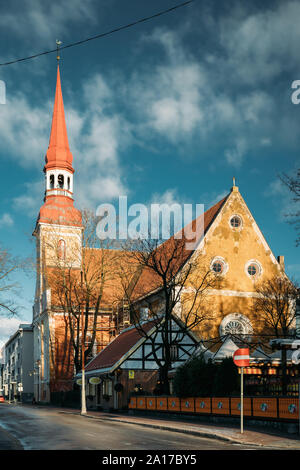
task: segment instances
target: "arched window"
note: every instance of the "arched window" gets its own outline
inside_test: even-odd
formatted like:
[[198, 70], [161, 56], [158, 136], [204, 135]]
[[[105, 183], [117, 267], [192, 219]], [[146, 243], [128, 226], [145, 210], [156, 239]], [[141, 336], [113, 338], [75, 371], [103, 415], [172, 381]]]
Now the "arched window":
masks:
[[70, 190], [70, 177], [68, 177], [67, 182], [67, 189]]
[[61, 174], [59, 174], [58, 177], [58, 187], [61, 189], [65, 188], [64, 187], [64, 176]]
[[66, 256], [66, 243], [62, 238], [58, 243], [58, 258], [64, 260]]
[[226, 339], [226, 335], [233, 335], [240, 336], [246, 340], [251, 338], [251, 336], [253, 333], [253, 328], [251, 323], [247, 316], [239, 313], [232, 313], [224, 317], [220, 325], [219, 330], [220, 335], [223, 341]]
[[50, 189], [53, 189], [54, 187], [54, 176], [52, 173], [50, 176]]

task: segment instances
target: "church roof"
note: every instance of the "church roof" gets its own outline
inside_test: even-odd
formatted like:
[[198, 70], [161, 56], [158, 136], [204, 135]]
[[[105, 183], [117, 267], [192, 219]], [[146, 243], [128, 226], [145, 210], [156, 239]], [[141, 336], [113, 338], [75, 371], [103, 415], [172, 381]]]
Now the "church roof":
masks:
[[[169, 263], [173, 252], [175, 255], [171, 261], [171, 265], [168, 271], [175, 276], [187, 261], [193, 252], [194, 251], [187, 248], [187, 243], [195, 243], [195, 247], [202, 240], [198, 237], [202, 235], [195, 232], [197, 227], [203, 227], [203, 235], [206, 234], [228, 197], [228, 195], [206, 211], [181, 230], [181, 239], [177, 239], [173, 236], [157, 247], [157, 253], [162, 263]], [[151, 269], [145, 266], [134, 288], [134, 297], [138, 298], [161, 287], [161, 277]], [[190, 238], [189, 234], [193, 234], [193, 238]], [[176, 247], [179, 247], [176, 253]]]

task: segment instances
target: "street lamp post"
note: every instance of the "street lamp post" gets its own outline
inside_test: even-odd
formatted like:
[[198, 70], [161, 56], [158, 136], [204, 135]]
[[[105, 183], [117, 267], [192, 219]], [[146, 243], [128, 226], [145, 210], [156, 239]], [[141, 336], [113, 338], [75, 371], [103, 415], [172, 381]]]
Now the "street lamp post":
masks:
[[[84, 309], [82, 309], [81, 318], [81, 324], [82, 322], [81, 329], [81, 352], [82, 372], [82, 377], [81, 398], [81, 415], [83, 415], [87, 413], [86, 406], [86, 402], [85, 381], [85, 374], [84, 353]], [[81, 270], [81, 272], [81, 288], [82, 286], [82, 276], [83, 274]]]
[[10, 376], [11, 378], [11, 373], [7, 373], [8, 381], [8, 389], [9, 401], [8, 401], [10, 405], [11, 401], [11, 380]]

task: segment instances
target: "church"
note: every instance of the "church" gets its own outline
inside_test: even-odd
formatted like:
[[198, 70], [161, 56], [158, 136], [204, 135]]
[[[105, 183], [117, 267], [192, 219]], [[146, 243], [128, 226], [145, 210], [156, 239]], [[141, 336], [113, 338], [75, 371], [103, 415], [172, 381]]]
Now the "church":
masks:
[[[36, 288], [33, 312], [34, 360], [36, 368], [34, 393], [37, 401], [46, 402], [51, 401], [51, 393], [71, 390], [74, 384], [74, 377], [78, 371], [81, 359], [79, 343], [75, 341], [75, 336], [80, 339], [84, 330], [84, 348], [88, 349], [89, 337], [94, 345], [85, 357], [88, 362], [102, 352], [123, 329], [130, 326], [131, 320], [123, 307], [120, 315], [120, 305], [124, 296], [122, 284], [115, 274], [114, 266], [123, 256], [125, 265], [128, 261], [119, 251], [106, 249], [107, 268], [103, 269], [103, 250], [89, 247], [84, 243], [84, 228], [83, 213], [74, 206], [75, 191], [73, 157], [69, 147], [60, 76], [58, 64], [55, 98], [49, 144], [45, 159], [45, 191], [44, 202], [40, 209], [33, 234], [36, 240]], [[218, 337], [231, 333], [249, 335], [263, 331], [264, 327], [260, 319], [253, 313], [253, 301], [256, 295], [255, 284], [279, 275], [284, 275], [284, 257], [274, 255], [237, 187], [234, 183], [227, 196], [203, 213], [204, 235], [190, 256], [198, 265], [215, 274], [222, 281], [220, 287], [208, 289], [205, 299], [205, 308], [210, 311], [210, 320], [192, 332], [200, 340]], [[136, 305], [143, 309], [147, 298], [159, 299], [159, 288], [154, 277], [145, 270], [136, 270], [132, 264], [129, 269]], [[107, 280], [102, 293], [90, 297], [90, 304], [82, 300], [83, 285], [86, 281], [87, 263], [94, 276], [101, 280], [105, 276]], [[182, 303], [189, 290], [188, 284], [181, 295]], [[89, 312], [83, 325], [83, 311]], [[100, 289], [100, 283], [96, 283], [93, 289]], [[168, 240], [163, 246], [168, 246]]]

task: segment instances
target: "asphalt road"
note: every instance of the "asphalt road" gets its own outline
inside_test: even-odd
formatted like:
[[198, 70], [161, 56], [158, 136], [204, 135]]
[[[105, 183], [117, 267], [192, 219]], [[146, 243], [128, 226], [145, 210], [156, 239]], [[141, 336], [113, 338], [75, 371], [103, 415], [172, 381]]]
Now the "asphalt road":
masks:
[[149, 428], [122, 423], [91, 419], [78, 415], [62, 413], [58, 410], [44, 407], [29, 407], [17, 405], [0, 404], [0, 450], [20, 449], [29, 450], [153, 450], [230, 450], [254, 449], [252, 447], [239, 445], [207, 438], [200, 438], [196, 436]]

